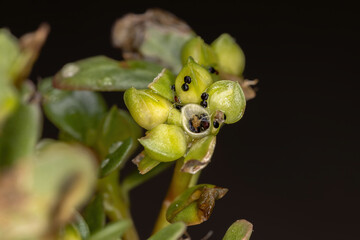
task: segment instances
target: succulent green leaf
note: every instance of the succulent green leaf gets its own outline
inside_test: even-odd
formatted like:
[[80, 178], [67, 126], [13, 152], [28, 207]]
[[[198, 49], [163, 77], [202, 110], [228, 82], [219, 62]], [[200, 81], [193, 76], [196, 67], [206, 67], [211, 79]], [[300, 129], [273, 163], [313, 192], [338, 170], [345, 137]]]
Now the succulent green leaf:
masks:
[[88, 226], [91, 233], [94, 233], [101, 230], [105, 225], [106, 216], [105, 215], [103, 204], [103, 200], [101, 195], [99, 194], [98, 193], [86, 207], [83, 214], [86, 222]]
[[132, 152], [131, 151], [134, 141], [130, 136], [128, 139], [127, 139], [123, 142], [121, 144], [115, 151], [111, 153], [102, 161], [99, 172], [99, 177], [102, 178], [107, 176], [114, 171], [118, 170], [120, 168], [124, 165], [126, 161], [129, 157]]
[[186, 225], [182, 222], [176, 222], [178, 223], [174, 223], [162, 229], [154, 235], [149, 238], [148, 240], [176, 240], [180, 238], [182, 236], [186, 229]]
[[216, 143], [216, 137], [211, 135], [200, 139], [193, 143], [193, 144], [186, 155], [184, 159], [184, 164], [182, 168], [182, 171], [194, 174], [200, 170], [206, 167], [207, 165], [210, 161], [214, 151]]
[[131, 225], [131, 221], [129, 220], [120, 220], [122, 221], [114, 222], [109, 224], [103, 229], [97, 232], [90, 237], [89, 240], [114, 240], [119, 239], [130, 226]]
[[132, 143], [131, 154], [138, 146], [137, 139], [143, 134], [141, 129], [132, 118], [129, 113], [123, 110], [119, 109], [115, 106], [113, 106], [103, 119], [101, 125], [100, 129], [98, 131], [99, 133], [96, 148], [100, 154], [100, 155], [104, 157], [108, 155], [114, 147], [118, 146], [119, 142], [123, 142], [130, 137], [133, 139], [133, 145]]
[[105, 102], [101, 95], [97, 93], [86, 91], [68, 91], [56, 89], [52, 87], [51, 79], [49, 78], [43, 80], [40, 84], [39, 88], [43, 98], [43, 107], [46, 115], [50, 121], [62, 131], [68, 134], [75, 139], [87, 145], [93, 145], [97, 139], [97, 130], [102, 118], [105, 114], [106, 108]]
[[208, 220], [212, 212], [215, 205], [215, 200], [221, 199], [227, 192], [228, 190], [224, 188], [217, 187], [213, 185], [207, 184], [201, 184], [192, 187], [186, 190], [174, 200], [168, 208], [166, 215], [166, 219], [171, 223], [181, 221], [188, 225], [196, 225]]
[[11, 69], [16, 59], [20, 53], [20, 49], [18, 41], [7, 29], [0, 29], [0, 83], [9, 82], [12, 80], [11, 77]]
[[2, 132], [0, 132], [0, 168], [7, 167], [15, 163], [28, 157], [33, 153], [41, 131], [41, 112], [39, 106], [36, 104], [21, 104], [12, 115], [8, 117], [3, 127]]
[[182, 66], [181, 59], [181, 50], [183, 46], [194, 34], [189, 32], [184, 32], [172, 30], [173, 31], [166, 31], [163, 27], [153, 25], [146, 28], [145, 39], [139, 50], [146, 58], [152, 59], [156, 59], [160, 62], [165, 66], [170, 68], [173, 72], [179, 72]]
[[136, 122], [142, 127], [149, 130], [163, 123], [167, 120], [169, 112], [171, 108], [171, 103], [166, 99], [148, 89], [144, 90], [138, 90], [134, 88], [130, 88], [125, 92], [124, 96], [124, 100], [127, 107], [131, 115]]
[[[209, 72], [204, 68], [195, 62], [192, 57], [189, 57], [187, 62], [178, 75], [175, 82], [176, 93], [178, 98], [180, 102], [184, 104], [191, 103], [197, 103], [197, 104], [201, 102], [201, 94], [214, 82]], [[188, 86], [188, 90], [183, 90], [184, 79], [187, 75], [191, 78], [191, 82]]]
[[163, 162], [167, 162], [176, 160], [184, 155], [187, 147], [186, 137], [181, 127], [173, 125], [161, 124], [147, 132], [146, 136], [138, 140], [144, 146], [146, 154], [151, 158], [158, 161]]
[[243, 92], [239, 84], [239, 83], [233, 81], [227, 80], [222, 80], [214, 83], [205, 91], [209, 94], [208, 105], [211, 113], [216, 113], [217, 109], [221, 111], [226, 115], [225, 123], [230, 124], [234, 123], [240, 120], [244, 113], [246, 105], [246, 100]]
[[164, 68], [153, 81], [148, 86], [148, 88], [152, 89], [153, 91], [163, 97], [172, 102], [174, 101], [175, 92], [172, 89], [172, 87], [175, 83], [175, 77], [173, 73], [167, 69]]
[[138, 88], [146, 88], [151, 81], [155, 78], [162, 69], [162, 67], [156, 64], [138, 60], [132, 60], [120, 62], [104, 56], [96, 56], [93, 57], [66, 64], [54, 77], [54, 86], [61, 89], [72, 90], [112, 91], [124, 91], [129, 88], [133, 87]]
[[211, 45], [217, 55], [218, 59], [218, 65], [222, 71], [234, 75], [241, 76], [245, 67], [245, 55], [240, 47], [230, 35], [225, 33], [219, 36]]
[[213, 49], [207, 44], [204, 41], [201, 37], [198, 36], [191, 39], [185, 43], [182, 49], [181, 60], [182, 58], [182, 64], [185, 65], [189, 57], [192, 57], [199, 64], [203, 66], [210, 66], [215, 67], [217, 63], [217, 57]]
[[72, 224], [78, 231], [81, 236], [80, 240], [81, 239], [87, 239], [90, 235], [90, 230], [88, 225], [85, 220], [81, 215], [80, 213], [76, 212], [75, 213], [74, 219]]
[[227, 231], [223, 239], [224, 240], [249, 240], [251, 236], [253, 229], [253, 225], [249, 222], [245, 220], [241, 219], [243, 220], [238, 220], [231, 225]]

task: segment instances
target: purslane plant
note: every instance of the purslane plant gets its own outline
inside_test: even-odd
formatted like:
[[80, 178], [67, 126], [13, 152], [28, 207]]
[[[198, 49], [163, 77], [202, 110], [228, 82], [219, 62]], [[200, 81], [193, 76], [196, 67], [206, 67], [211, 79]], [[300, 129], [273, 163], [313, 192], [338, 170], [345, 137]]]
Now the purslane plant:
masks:
[[[169, 13], [158, 9], [151, 9], [143, 14], [128, 14], [115, 23], [112, 34], [114, 46], [122, 49], [124, 60], [118, 61], [102, 56], [98, 56], [67, 64], [52, 77], [41, 80], [37, 91], [30, 81], [25, 81], [44, 41], [48, 32], [48, 26], [44, 25], [36, 33], [27, 35], [18, 42], [7, 30], [0, 30], [0, 239], [101, 239], [105, 240], [116, 239], [135, 240], [139, 238], [129, 210], [130, 205], [129, 192], [175, 163], [174, 173], [150, 240], [190, 239], [185, 226], [200, 224], [209, 218], [215, 206], [215, 201], [223, 197], [229, 190], [210, 184], [197, 184], [200, 173], [209, 163], [215, 148], [217, 135], [224, 124], [233, 124], [241, 119], [245, 111], [246, 101], [254, 97], [255, 93], [251, 86], [257, 82], [244, 79], [242, 75], [245, 65], [244, 53], [229, 34], [222, 34], [209, 46], [187, 24]], [[224, 240], [249, 239], [252, 232], [252, 224], [244, 220], [237, 220], [224, 235]], [[39, 132], [41, 128], [40, 103], [46, 116], [59, 130], [59, 140], [45, 139], [39, 141]], [[131, 115], [115, 106], [109, 109], [100, 91], [124, 91], [124, 101]], [[132, 161], [138, 169], [119, 180], [122, 169], [138, 148], [139, 142], [143, 149]], [[143, 136], [140, 126], [147, 131]], [[23, 119], [28, 119], [27, 124], [23, 124]]]

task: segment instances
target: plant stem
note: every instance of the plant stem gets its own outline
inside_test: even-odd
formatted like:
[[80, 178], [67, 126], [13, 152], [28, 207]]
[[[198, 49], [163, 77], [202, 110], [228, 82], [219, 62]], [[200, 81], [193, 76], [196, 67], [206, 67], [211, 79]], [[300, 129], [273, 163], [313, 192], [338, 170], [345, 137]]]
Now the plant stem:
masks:
[[127, 240], [140, 240], [138, 235], [129, 210], [126, 204], [121, 196], [121, 192], [120, 187], [118, 182], [119, 180], [119, 171], [115, 171], [108, 176], [102, 179], [99, 179], [98, 184], [99, 190], [102, 194], [105, 212], [111, 221], [117, 221], [125, 219], [131, 220], [132, 224], [129, 228], [124, 234], [122, 239]]
[[166, 219], [166, 212], [169, 206], [174, 200], [177, 197], [191, 185], [195, 185], [199, 176], [199, 173], [198, 173], [194, 175], [180, 171], [183, 164], [183, 159], [179, 159], [176, 163], [172, 179], [166, 196], [164, 200], [163, 201], [162, 206], [157, 219], [155, 226], [153, 230], [153, 234], [154, 234], [166, 226], [170, 224], [169, 223]]

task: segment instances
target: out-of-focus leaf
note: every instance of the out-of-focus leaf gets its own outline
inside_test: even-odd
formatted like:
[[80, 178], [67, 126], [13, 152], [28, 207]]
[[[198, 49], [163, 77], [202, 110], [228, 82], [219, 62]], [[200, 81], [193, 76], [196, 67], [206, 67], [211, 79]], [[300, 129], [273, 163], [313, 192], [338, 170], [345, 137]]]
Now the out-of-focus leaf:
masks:
[[149, 9], [143, 14], [127, 14], [116, 22], [113, 28], [112, 36], [114, 45], [122, 49], [124, 59], [143, 59], [159, 63], [175, 72], [179, 72], [182, 66], [181, 61], [181, 50], [185, 42], [195, 34], [186, 23], [169, 12], [159, 9]]
[[145, 174], [154, 168], [161, 163], [161, 162], [154, 160], [151, 158], [143, 151], [135, 157], [132, 161], [136, 166], [137, 164], [138, 169], [141, 174]]
[[125, 163], [125, 162], [129, 157], [131, 153], [131, 149], [134, 142], [132, 138], [128, 138], [128, 139], [121, 143], [121, 144], [115, 151], [111, 153], [103, 160], [101, 164], [99, 173], [99, 177], [102, 178], [109, 175], [112, 172], [122, 167]]
[[1, 83], [1, 78], [0, 81], [0, 137], [1, 135], [1, 128], [2, 124], [7, 118], [7, 117], [11, 115], [16, 108], [18, 104], [18, 97], [16, 92], [14, 88], [9, 84], [2, 82]]
[[189, 150], [184, 160], [184, 164], [182, 168], [182, 171], [194, 174], [200, 170], [207, 166], [207, 165], [210, 161], [215, 148], [216, 142], [216, 137], [211, 135], [206, 137], [202, 138], [194, 143]]
[[96, 147], [102, 157], [104, 157], [114, 150], [112, 149], [118, 147], [119, 143], [124, 141], [130, 137], [133, 139], [133, 144], [131, 150], [131, 154], [138, 147], [138, 143], [137, 139], [142, 135], [142, 130], [135, 122], [132, 118], [126, 111], [119, 109], [115, 106], [113, 106], [103, 119], [101, 126], [99, 130], [99, 134]]
[[131, 87], [134, 87], [139, 89], [146, 88], [158, 74], [162, 69], [162, 67], [153, 63], [142, 61], [124, 61], [120, 62], [104, 56], [97, 56], [66, 64], [55, 76], [53, 82], [57, 88], [69, 90], [81, 90], [104, 91], [123, 91]]
[[231, 225], [227, 231], [223, 239], [224, 240], [249, 240], [251, 236], [253, 229], [253, 225], [249, 222], [245, 220], [241, 219], [243, 220], [238, 220]]
[[83, 239], [79, 231], [73, 224], [70, 224], [66, 226], [65, 227], [60, 233], [56, 240], [83, 240]]
[[59, 90], [52, 87], [51, 80], [48, 78], [43, 80], [40, 84], [39, 88], [43, 98], [43, 105], [45, 114], [51, 121], [57, 127], [79, 141], [89, 145], [93, 145], [97, 139], [97, 129], [106, 110], [106, 104], [100, 94], [87, 91], [69, 91]]
[[34, 170], [34, 182], [33, 193], [40, 198], [37, 200], [42, 203], [43, 207], [54, 207], [54, 202], [56, 211], [53, 213], [52, 220], [58, 224], [64, 223], [72, 214], [74, 209], [86, 201], [94, 188], [96, 178], [95, 167], [96, 160], [94, 155], [86, 148], [80, 145], [69, 144], [57, 142], [55, 143], [46, 145], [37, 152]]
[[1, 239], [40, 239], [50, 228], [54, 231], [58, 230], [68, 222], [74, 214], [74, 210], [86, 202], [90, 194], [94, 189], [96, 181], [95, 157], [91, 151], [80, 145], [73, 145], [57, 142], [46, 142], [37, 148], [36, 152], [30, 161], [17, 164], [0, 175], [0, 233]]
[[20, 160], [30, 156], [33, 152], [37, 141], [40, 135], [41, 127], [41, 114], [39, 106], [36, 104], [21, 104], [17, 109], [7, 120], [4, 124], [2, 131], [0, 141], [0, 168], [7, 167], [14, 164]]
[[90, 237], [89, 240], [114, 240], [119, 239], [130, 226], [131, 225], [131, 221], [127, 220], [122, 220], [120, 221], [108, 224], [105, 228], [98, 232], [97, 232]]
[[207, 184], [201, 184], [190, 188], [186, 190], [174, 200], [168, 208], [166, 215], [166, 219], [171, 223], [181, 221], [188, 225], [196, 225], [208, 220], [212, 212], [215, 205], [215, 200], [220, 199], [227, 193], [228, 189], [217, 187], [213, 185]]
[[21, 85], [22, 81], [26, 79], [31, 71], [33, 65], [36, 60], [43, 45], [44, 44], [50, 29], [47, 24], [42, 24], [35, 32], [29, 33], [21, 37], [19, 41], [6, 29], [0, 29], [0, 81], [7, 80], [8, 82], [12, 82], [19, 86]]
[[90, 230], [88, 225], [87, 224], [87, 223], [81, 215], [80, 213], [76, 212], [75, 213], [74, 219], [72, 224], [78, 231], [81, 236], [81, 239], [85, 240], [86, 239], [90, 236]]
[[139, 50], [144, 55], [148, 58], [152, 58], [157, 59], [165, 66], [167, 66], [176, 72], [180, 71], [182, 66], [181, 59], [181, 52], [183, 45], [193, 36], [187, 33], [185, 34], [179, 31], [167, 31], [161, 26], [153, 26], [149, 26], [146, 30], [145, 39]]
[[105, 223], [105, 215], [102, 198], [100, 194], [99, 194], [94, 197], [94, 198], [87, 206], [85, 209], [83, 214], [91, 233], [94, 233], [100, 230], [104, 227]]
[[149, 238], [148, 240], [176, 240], [180, 238], [182, 236], [186, 229], [186, 225], [182, 222], [179, 222], [169, 225], [158, 232], [154, 235]]
[[38, 57], [41, 49], [45, 42], [50, 31], [50, 27], [47, 23], [42, 23], [36, 31], [28, 33], [22, 36], [19, 40], [19, 44], [21, 52], [16, 59], [11, 69], [11, 77], [16, 85], [20, 86], [24, 80], [26, 80], [30, 73], [34, 64]]
[[11, 81], [10, 72], [11, 68], [13, 65], [15, 60], [18, 56], [20, 53], [20, 49], [18, 41], [7, 29], [0, 29], [0, 83], [3, 82], [7, 82]]

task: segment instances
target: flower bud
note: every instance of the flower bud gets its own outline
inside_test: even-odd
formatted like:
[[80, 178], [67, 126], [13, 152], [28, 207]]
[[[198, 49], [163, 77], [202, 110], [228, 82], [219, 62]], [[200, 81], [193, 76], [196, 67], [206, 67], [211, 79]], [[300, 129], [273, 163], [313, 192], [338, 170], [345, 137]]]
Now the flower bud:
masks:
[[182, 125], [187, 134], [193, 138], [201, 138], [208, 135], [210, 131], [211, 127], [210, 116], [207, 110], [199, 105], [197, 104], [188, 104], [181, 108], [182, 124]]
[[186, 42], [183, 47], [182, 50], [181, 56], [183, 65], [185, 65], [187, 61], [189, 56], [193, 57], [196, 62], [201, 65], [206, 66], [213, 66], [217, 64], [217, 57], [213, 49], [207, 44], [204, 41], [201, 37], [195, 37]]
[[[244, 94], [239, 84], [239, 83], [233, 81], [227, 80], [223, 80], [213, 83], [207, 90], [208, 95], [209, 93], [209, 98], [208, 102], [210, 111], [213, 115], [218, 109], [225, 114], [223, 117], [225, 123], [229, 124], [234, 123], [241, 119], [245, 110], [246, 102]], [[214, 122], [213, 124], [215, 128], [216, 127]]]
[[201, 100], [201, 95], [207, 87], [211, 85], [213, 81], [211, 76], [209, 72], [194, 61], [193, 57], [189, 57], [187, 63], [180, 72], [176, 79], [175, 83], [176, 93], [178, 97], [180, 102], [184, 104], [191, 103], [199, 103]]
[[245, 66], [245, 55], [240, 47], [230, 35], [225, 33], [219, 36], [211, 45], [217, 55], [218, 59], [218, 65], [222, 71], [231, 74], [239, 76], [242, 74]]
[[169, 101], [150, 90], [138, 90], [134, 88], [131, 88], [125, 91], [124, 100], [127, 107], [131, 115], [136, 122], [142, 127], [149, 130], [166, 121], [171, 107], [171, 103]]
[[220, 199], [227, 193], [228, 189], [217, 187], [213, 185], [207, 184], [201, 184], [190, 188], [185, 191], [179, 196], [175, 200], [168, 208], [166, 215], [166, 219], [171, 223], [177, 222], [181, 221], [188, 225], [196, 225], [208, 220], [212, 212], [215, 205], [215, 200]]
[[175, 82], [175, 77], [172, 72], [165, 68], [164, 68], [153, 81], [147, 86], [156, 93], [170, 101], [174, 101], [175, 92], [176, 91], [172, 90], [172, 86], [174, 86]]
[[145, 152], [148, 156], [154, 160], [162, 162], [166, 162], [173, 161], [181, 157], [185, 154], [187, 146], [186, 137], [181, 127], [173, 125], [161, 124], [146, 133], [145, 137], [139, 139], [139, 142], [144, 146]]

